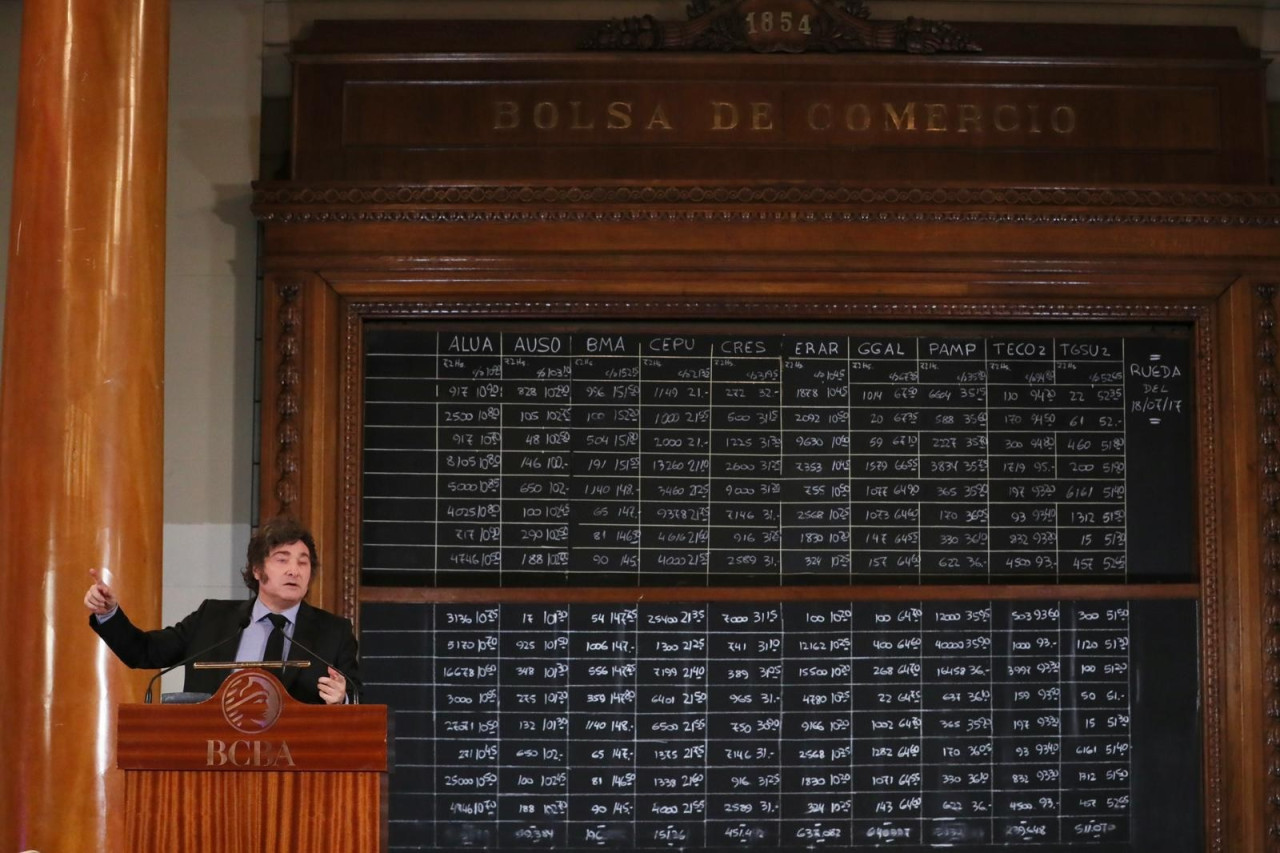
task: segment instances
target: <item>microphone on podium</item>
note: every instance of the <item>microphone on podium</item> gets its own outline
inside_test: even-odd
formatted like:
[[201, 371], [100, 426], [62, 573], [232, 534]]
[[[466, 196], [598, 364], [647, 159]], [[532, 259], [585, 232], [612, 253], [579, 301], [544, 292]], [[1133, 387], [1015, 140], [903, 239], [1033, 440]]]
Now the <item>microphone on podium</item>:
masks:
[[291, 637], [290, 642], [297, 647], [320, 663], [342, 675], [347, 684], [346, 693], [352, 704], [359, 704], [359, 696], [353, 680], [346, 673], [297, 640]]
[[152, 703], [154, 685], [159, 678], [176, 668], [181, 667], [222, 646], [233, 639], [237, 639], [250, 622], [250, 614], [246, 612], [238, 623], [235, 632], [213, 644], [156, 673], [149, 682], [144, 697], [144, 703]]

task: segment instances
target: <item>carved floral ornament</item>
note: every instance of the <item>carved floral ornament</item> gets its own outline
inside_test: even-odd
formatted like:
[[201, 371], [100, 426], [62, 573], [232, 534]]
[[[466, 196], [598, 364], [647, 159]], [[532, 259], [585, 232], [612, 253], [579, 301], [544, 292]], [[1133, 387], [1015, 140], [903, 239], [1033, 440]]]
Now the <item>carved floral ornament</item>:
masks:
[[941, 52], [979, 52], [981, 48], [948, 24], [909, 17], [903, 21], [874, 21], [862, 0], [690, 0], [687, 22], [664, 22], [647, 15], [615, 20], [603, 25], [581, 45], [588, 50], [648, 50], [789, 52], [893, 52], [915, 54], [931, 54]]
[[[923, 223], [952, 222], [1026, 224], [1094, 224], [1280, 227], [1280, 190], [1261, 187], [1160, 188], [1102, 187], [900, 187], [763, 185], [647, 186], [585, 185], [569, 186], [316, 185], [260, 185], [254, 192], [254, 209], [260, 221], [279, 223], [342, 222], [616, 222], [667, 221], [762, 222], [812, 224], [871, 222]], [[777, 205], [802, 205], [812, 209], [781, 208]]]

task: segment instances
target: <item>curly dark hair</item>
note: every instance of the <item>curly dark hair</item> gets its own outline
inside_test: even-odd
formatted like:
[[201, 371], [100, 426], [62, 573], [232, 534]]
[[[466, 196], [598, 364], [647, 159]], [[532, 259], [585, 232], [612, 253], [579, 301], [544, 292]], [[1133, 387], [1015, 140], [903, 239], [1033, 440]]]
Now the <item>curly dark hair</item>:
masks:
[[259, 582], [253, 571], [263, 567], [268, 556], [278, 547], [300, 541], [306, 545], [309, 551], [312, 573], [319, 569], [320, 563], [314, 538], [310, 531], [297, 520], [288, 516], [279, 516], [263, 523], [248, 544], [246, 565], [242, 570], [242, 577], [246, 586], [256, 595], [259, 589]]

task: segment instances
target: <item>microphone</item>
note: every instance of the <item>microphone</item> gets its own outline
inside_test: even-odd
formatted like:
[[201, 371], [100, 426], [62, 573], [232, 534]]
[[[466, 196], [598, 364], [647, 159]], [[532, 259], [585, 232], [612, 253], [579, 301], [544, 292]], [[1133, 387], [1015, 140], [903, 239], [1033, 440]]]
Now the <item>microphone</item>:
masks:
[[322, 664], [336, 671], [343, 676], [347, 684], [346, 691], [347, 696], [351, 699], [351, 704], [359, 704], [358, 692], [355, 686], [354, 680], [341, 670], [312, 650], [300, 642], [295, 638], [290, 638], [290, 642], [292, 646], [296, 646], [304, 652], [308, 654]]
[[250, 622], [250, 613], [246, 612], [239, 621], [235, 632], [214, 644], [195, 653], [172, 665], [157, 672], [149, 681], [144, 698], [144, 703], [152, 704], [153, 688], [157, 680], [174, 669], [181, 667], [218, 648], [233, 639], [237, 639]]

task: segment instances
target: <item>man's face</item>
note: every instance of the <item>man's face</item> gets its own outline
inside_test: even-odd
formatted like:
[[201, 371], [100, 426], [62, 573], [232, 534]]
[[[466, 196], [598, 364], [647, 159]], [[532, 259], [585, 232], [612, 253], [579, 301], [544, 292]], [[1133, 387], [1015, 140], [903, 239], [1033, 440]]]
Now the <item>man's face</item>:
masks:
[[254, 568], [254, 574], [260, 584], [258, 596], [267, 607], [274, 612], [283, 611], [299, 603], [307, 593], [311, 572], [310, 552], [306, 544], [300, 540], [275, 547], [268, 555], [263, 565]]

